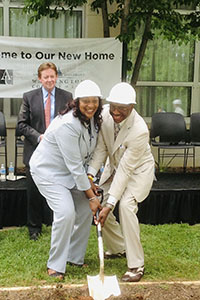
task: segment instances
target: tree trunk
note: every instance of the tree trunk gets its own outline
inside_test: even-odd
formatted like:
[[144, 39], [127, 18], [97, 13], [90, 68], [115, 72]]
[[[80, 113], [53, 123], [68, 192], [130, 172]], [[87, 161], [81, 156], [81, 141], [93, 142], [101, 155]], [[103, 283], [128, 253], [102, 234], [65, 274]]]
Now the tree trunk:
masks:
[[109, 26], [108, 15], [107, 0], [102, 0], [101, 6], [102, 12], [103, 27], [104, 37], [110, 37], [110, 30]]
[[[128, 29], [128, 22], [127, 18], [129, 14], [130, 10], [130, 0], [125, 0], [124, 3], [124, 8], [121, 23], [121, 34], [122, 36], [127, 33]], [[123, 52], [122, 69], [122, 81], [126, 81], [127, 71], [127, 47], [128, 49], [127, 42], [125, 41], [123, 41]]]
[[130, 10], [130, 1], [132, 0], [125, 0], [124, 2], [123, 17], [122, 15], [121, 26], [121, 35], [126, 34], [128, 30], [128, 22], [127, 18], [129, 14]]
[[147, 18], [145, 25], [144, 33], [143, 34], [142, 39], [136, 60], [133, 71], [131, 79], [131, 84], [134, 88], [135, 87], [138, 80], [140, 68], [141, 68], [142, 61], [143, 59], [149, 38], [148, 36], [150, 31], [151, 23], [152, 14], [150, 14]]

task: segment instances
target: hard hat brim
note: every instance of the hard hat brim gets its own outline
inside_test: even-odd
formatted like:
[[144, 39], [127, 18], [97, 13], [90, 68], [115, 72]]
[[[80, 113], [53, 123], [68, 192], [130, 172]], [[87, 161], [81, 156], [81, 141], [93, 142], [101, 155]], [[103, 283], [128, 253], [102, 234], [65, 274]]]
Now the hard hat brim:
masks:
[[109, 102], [123, 104], [127, 105], [125, 104], [129, 105], [127, 104], [136, 104], [136, 101], [130, 101], [124, 102], [126, 101], [120, 101], [120, 99], [114, 99], [110, 97], [108, 97], [105, 99]]

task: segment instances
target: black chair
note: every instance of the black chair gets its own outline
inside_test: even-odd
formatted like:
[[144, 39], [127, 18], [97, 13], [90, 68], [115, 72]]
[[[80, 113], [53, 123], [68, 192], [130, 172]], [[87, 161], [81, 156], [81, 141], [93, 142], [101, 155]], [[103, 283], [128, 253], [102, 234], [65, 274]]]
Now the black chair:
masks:
[[23, 157], [24, 143], [24, 137], [21, 133], [18, 127], [19, 126], [16, 126], [15, 135], [15, 171], [15, 175], [25, 175], [25, 171], [19, 172], [18, 165], [18, 159], [19, 157]]
[[196, 146], [200, 146], [200, 112], [196, 112], [198, 113], [192, 113], [190, 117], [190, 140], [192, 145]]
[[4, 157], [4, 161], [6, 172], [6, 176], [7, 174], [7, 136], [6, 123], [4, 114], [1, 111], [0, 113], [0, 156], [3, 156]]
[[[184, 118], [181, 114], [173, 112], [167, 112], [165, 113], [155, 113], [152, 117], [151, 127], [150, 134], [150, 139], [151, 145], [158, 148], [158, 159], [157, 163], [158, 167], [158, 173], [160, 170], [160, 163], [163, 163], [165, 158], [170, 158], [166, 165], [166, 167], [171, 163], [174, 158], [179, 157], [183, 157], [183, 171], [186, 171], [188, 157], [193, 157], [193, 169], [195, 166], [195, 153], [194, 146], [190, 143], [188, 131], [186, 128], [186, 124]], [[189, 151], [191, 148], [191, 154]], [[181, 152], [178, 150], [182, 150]]]
[[[200, 112], [196, 112], [198, 113], [192, 113], [190, 117], [190, 138], [191, 144], [195, 147], [199, 147], [200, 147]], [[195, 150], [195, 148], [194, 147], [194, 152]]]

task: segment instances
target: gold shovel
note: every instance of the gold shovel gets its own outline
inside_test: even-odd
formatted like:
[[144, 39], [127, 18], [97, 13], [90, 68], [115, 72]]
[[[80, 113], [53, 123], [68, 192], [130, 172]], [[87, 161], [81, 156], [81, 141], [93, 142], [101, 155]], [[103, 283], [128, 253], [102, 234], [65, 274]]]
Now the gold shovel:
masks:
[[[112, 276], [104, 276], [104, 255], [103, 242], [102, 235], [101, 226], [100, 222], [97, 226], [98, 247], [100, 263], [100, 271], [99, 275], [93, 276], [91, 276], [87, 275], [88, 286], [89, 290], [89, 295], [95, 300], [103, 300], [108, 298], [112, 295], [114, 296], [118, 296], [121, 294], [119, 285], [117, 279], [116, 275]], [[96, 215], [97, 217], [98, 220], [98, 211]]]

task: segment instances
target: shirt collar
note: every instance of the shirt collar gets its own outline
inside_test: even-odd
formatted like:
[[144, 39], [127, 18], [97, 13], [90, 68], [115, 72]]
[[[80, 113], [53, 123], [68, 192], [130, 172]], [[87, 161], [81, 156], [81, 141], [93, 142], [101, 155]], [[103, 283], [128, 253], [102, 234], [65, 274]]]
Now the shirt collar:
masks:
[[[48, 91], [42, 86], [43, 99], [46, 99], [48, 96]], [[54, 88], [51, 92], [51, 94], [54, 98], [55, 96], [55, 86]]]
[[122, 121], [123, 122], [117, 123], [117, 124], [120, 129], [121, 129], [124, 124], [126, 120], [126, 119]]

